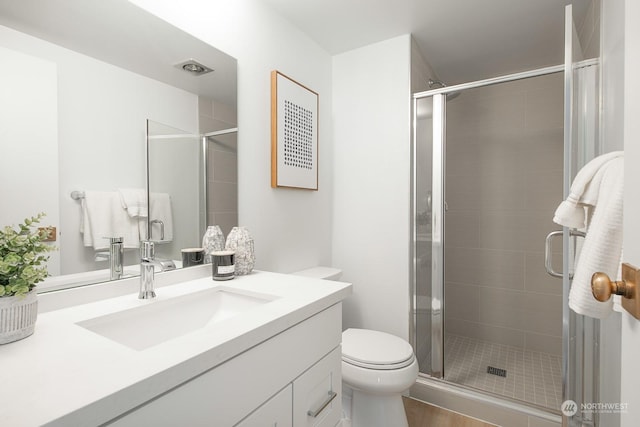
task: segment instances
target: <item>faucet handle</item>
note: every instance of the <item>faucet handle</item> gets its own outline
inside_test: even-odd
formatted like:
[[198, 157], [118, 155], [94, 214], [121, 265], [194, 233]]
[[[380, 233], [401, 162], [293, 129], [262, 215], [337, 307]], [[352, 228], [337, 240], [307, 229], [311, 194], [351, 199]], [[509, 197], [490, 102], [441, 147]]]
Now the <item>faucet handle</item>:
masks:
[[139, 299], [148, 299], [156, 297], [154, 290], [154, 263], [155, 253], [154, 242], [147, 240], [140, 241], [140, 259], [141, 257], [140, 265], [141, 269], [140, 274], [140, 286]]
[[155, 257], [155, 249], [154, 242], [149, 240], [144, 240], [140, 242], [140, 255], [141, 259], [149, 260], [153, 260]]
[[101, 261], [109, 261], [110, 259], [110, 255], [109, 251], [99, 251], [94, 253], [94, 259], [96, 262]]

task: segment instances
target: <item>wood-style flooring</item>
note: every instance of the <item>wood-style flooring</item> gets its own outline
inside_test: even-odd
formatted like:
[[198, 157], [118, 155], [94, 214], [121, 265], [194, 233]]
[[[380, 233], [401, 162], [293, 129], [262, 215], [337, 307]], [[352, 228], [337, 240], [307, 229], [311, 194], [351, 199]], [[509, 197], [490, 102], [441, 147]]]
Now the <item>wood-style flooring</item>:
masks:
[[403, 397], [405, 409], [407, 416], [409, 427], [496, 427], [496, 426], [470, 417], [425, 403], [411, 398]]

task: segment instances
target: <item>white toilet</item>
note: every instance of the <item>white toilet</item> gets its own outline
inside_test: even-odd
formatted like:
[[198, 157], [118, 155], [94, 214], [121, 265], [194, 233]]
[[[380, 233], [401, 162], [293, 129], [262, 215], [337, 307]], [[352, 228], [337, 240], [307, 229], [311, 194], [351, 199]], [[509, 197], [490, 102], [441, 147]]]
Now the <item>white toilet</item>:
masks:
[[[408, 427], [407, 420], [402, 399], [402, 393], [410, 388], [418, 377], [418, 364], [410, 344], [397, 336], [378, 331], [363, 329], [347, 329], [342, 334], [342, 360], [343, 410], [351, 422], [351, 427]], [[341, 270], [328, 267], [315, 267], [292, 274], [331, 280], [337, 280], [341, 274]], [[348, 418], [343, 425], [348, 425]]]

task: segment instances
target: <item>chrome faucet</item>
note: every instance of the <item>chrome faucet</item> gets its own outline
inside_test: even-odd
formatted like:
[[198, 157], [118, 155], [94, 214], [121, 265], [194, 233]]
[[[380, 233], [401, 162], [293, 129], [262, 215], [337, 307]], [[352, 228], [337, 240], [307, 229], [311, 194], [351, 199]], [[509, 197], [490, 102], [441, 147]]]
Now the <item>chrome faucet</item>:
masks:
[[110, 249], [109, 253], [110, 269], [110, 280], [115, 280], [123, 278], [123, 264], [124, 254], [123, 237], [111, 237], [110, 240]]
[[154, 286], [154, 273], [156, 265], [160, 267], [161, 271], [164, 271], [164, 265], [160, 261], [155, 259], [155, 251], [154, 242], [150, 241], [141, 241], [140, 246], [140, 286], [139, 299], [150, 299], [155, 297]]

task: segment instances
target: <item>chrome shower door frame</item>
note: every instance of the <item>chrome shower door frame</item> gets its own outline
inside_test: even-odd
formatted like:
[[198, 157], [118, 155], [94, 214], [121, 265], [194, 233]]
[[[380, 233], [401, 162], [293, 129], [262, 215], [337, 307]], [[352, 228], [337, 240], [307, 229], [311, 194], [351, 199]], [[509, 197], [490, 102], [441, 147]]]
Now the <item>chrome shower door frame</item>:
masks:
[[[430, 215], [431, 235], [430, 283], [427, 290], [430, 300], [429, 313], [431, 337], [421, 337], [429, 340], [431, 352], [429, 359], [430, 365], [428, 372], [421, 371], [420, 381], [431, 383], [435, 387], [479, 401], [488, 399], [481, 393], [446, 381], [444, 369], [444, 316], [446, 308], [444, 301], [445, 262], [444, 253], [446, 242], [444, 226], [446, 205], [445, 199], [446, 131], [445, 120], [447, 94], [490, 85], [561, 72], [565, 73], [565, 117], [563, 190], [566, 198], [577, 169], [597, 153], [599, 144], [581, 147], [585, 142], [584, 129], [579, 127], [580, 123], [584, 124], [583, 112], [577, 111], [574, 87], [579, 81], [574, 79], [574, 71], [599, 64], [597, 59], [582, 61], [573, 23], [570, 4], [566, 11], [565, 64], [421, 92], [413, 95], [412, 176], [411, 237], [411, 259], [410, 284], [412, 299], [410, 322], [410, 335], [413, 347], [418, 349], [418, 297], [417, 202], [421, 195], [417, 194], [418, 184], [417, 158], [418, 130], [418, 101], [432, 98], [431, 112], [433, 120], [432, 143]], [[571, 284], [570, 277], [575, 255], [575, 239], [571, 237], [571, 230], [564, 228], [563, 233], [563, 267], [562, 292], [563, 296], [562, 389], [563, 400], [574, 400], [580, 408], [581, 403], [598, 401], [598, 350], [599, 322], [573, 313], [568, 306], [568, 295]], [[505, 408], [557, 422], [561, 419], [558, 415], [506, 398], [502, 399], [492, 396], [491, 402]], [[562, 427], [599, 425], [597, 413], [593, 418], [588, 416], [562, 417]], [[595, 120], [596, 131], [588, 130], [593, 138], [598, 138], [597, 124], [599, 118], [597, 110], [588, 120]], [[589, 98], [585, 102], [594, 101]]]
[[[597, 143], [600, 122], [597, 90], [590, 91], [588, 86], [597, 81], [597, 71], [589, 73], [589, 68], [598, 66], [598, 60], [585, 60], [574, 22], [572, 4], [565, 7], [564, 121], [563, 199], [570, 195], [571, 184], [578, 171], [593, 158], [600, 154], [601, 145]], [[599, 401], [599, 346], [600, 320], [577, 314], [569, 308], [569, 295], [575, 262], [579, 253], [579, 247], [574, 236], [576, 231], [563, 226], [563, 269], [562, 274], [563, 312], [562, 391], [564, 408], [566, 403], [581, 408], [583, 404]], [[563, 409], [562, 427], [586, 427], [599, 425], [599, 413], [579, 410], [574, 414], [565, 414]]]
[[431, 268], [430, 278], [431, 286], [429, 292], [431, 303], [429, 307], [430, 325], [430, 372], [420, 372], [432, 378], [444, 379], [444, 334], [445, 294], [444, 290], [445, 272], [445, 219], [446, 203], [445, 199], [446, 131], [446, 106], [447, 94], [502, 83], [561, 72], [565, 69], [563, 64], [529, 71], [416, 93], [413, 98], [412, 176], [411, 237], [411, 270], [410, 274], [412, 299], [410, 333], [413, 346], [417, 349], [418, 339], [417, 317], [418, 313], [417, 280], [418, 257], [416, 225], [418, 193], [417, 153], [418, 133], [417, 124], [418, 118], [418, 101], [432, 97], [432, 143], [430, 215], [431, 235]]
[[[413, 238], [411, 245], [412, 255], [411, 278], [412, 296], [411, 336], [414, 347], [418, 345], [417, 315], [418, 311], [417, 285], [417, 268], [416, 201], [420, 196], [417, 192], [417, 155], [416, 145], [418, 141], [417, 117], [418, 101], [432, 98], [431, 110], [433, 119], [432, 133], [431, 190], [431, 247], [430, 296], [430, 341], [431, 354], [429, 358], [430, 366], [428, 372], [421, 371], [421, 375], [436, 381], [445, 379], [444, 361], [446, 356], [444, 352], [444, 316], [446, 309], [444, 296], [445, 262], [444, 252], [446, 244], [444, 229], [446, 204], [444, 198], [445, 191], [446, 137], [446, 94], [454, 92], [463, 92], [464, 90], [567, 71], [565, 64], [417, 93], [413, 97], [413, 118], [412, 183], [411, 234]], [[563, 400], [570, 399], [580, 403], [597, 397], [597, 375], [588, 379], [585, 375], [588, 365], [597, 366], [597, 354], [593, 337], [597, 335], [597, 325], [586, 322], [568, 309], [569, 272], [572, 268], [574, 240], [569, 238], [570, 230], [564, 230], [563, 247], [563, 283], [557, 286], [563, 286]], [[577, 143], [576, 130], [565, 129], [565, 169], [563, 183], [566, 196], [578, 163], [584, 163], [585, 156], [572, 154]], [[519, 402], [506, 399], [500, 405], [539, 417], [545, 417], [544, 411]], [[565, 83], [565, 115], [573, 116], [573, 81]], [[571, 63], [570, 74], [582, 67], [597, 65], [597, 60]], [[563, 426], [573, 426], [579, 417], [573, 420], [563, 417]], [[576, 122], [565, 118], [565, 128]], [[585, 393], [585, 389], [594, 388], [595, 394]], [[592, 425], [593, 420], [585, 419], [580, 421]], [[548, 413], [549, 419], [558, 416]], [[444, 381], [450, 387], [458, 386]]]
[[438, 378], [444, 378], [444, 298], [445, 238], [445, 172], [446, 132], [446, 95], [436, 93], [433, 97], [433, 127], [432, 170], [431, 221], [431, 326], [431, 376]]

